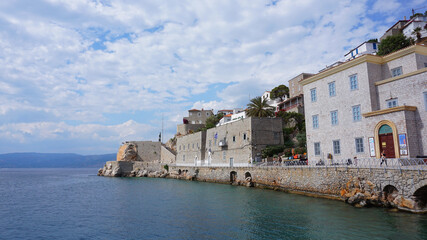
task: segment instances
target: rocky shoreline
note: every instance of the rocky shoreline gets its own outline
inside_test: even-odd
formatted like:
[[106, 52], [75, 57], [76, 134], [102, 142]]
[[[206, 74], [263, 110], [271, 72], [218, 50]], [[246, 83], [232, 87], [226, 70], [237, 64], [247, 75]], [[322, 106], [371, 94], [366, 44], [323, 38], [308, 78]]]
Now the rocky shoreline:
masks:
[[194, 181], [198, 181], [227, 184], [239, 186], [254, 187], [305, 195], [307, 196], [331, 199], [343, 201], [355, 207], [361, 208], [364, 207], [378, 207], [391, 208], [416, 213], [426, 213], [425, 209], [419, 209], [416, 202], [412, 199], [406, 198], [398, 193], [397, 189], [390, 188], [384, 191], [370, 181], [366, 179], [358, 177], [354, 177], [345, 183], [338, 194], [329, 193], [331, 194], [312, 191], [306, 191], [300, 188], [290, 188], [281, 186], [274, 182], [270, 184], [262, 181], [258, 182], [251, 177], [246, 177], [242, 180], [230, 181], [224, 179], [200, 177], [197, 167], [194, 171], [170, 169], [167, 165], [145, 165], [140, 162], [118, 161], [112, 161], [106, 163], [103, 168], [99, 169], [98, 176], [115, 177], [136, 177], [167, 178]]

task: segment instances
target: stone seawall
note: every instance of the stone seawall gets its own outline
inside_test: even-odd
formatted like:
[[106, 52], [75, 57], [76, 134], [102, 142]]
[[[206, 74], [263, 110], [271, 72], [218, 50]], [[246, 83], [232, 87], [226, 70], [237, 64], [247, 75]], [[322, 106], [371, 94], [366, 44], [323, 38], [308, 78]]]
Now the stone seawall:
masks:
[[365, 168], [327, 167], [315, 167], [311, 168], [305, 167], [291, 167], [289, 168], [279, 167], [192, 167], [173, 166], [169, 167], [170, 177], [192, 179], [200, 181], [226, 183], [238, 185], [251, 186], [304, 194], [306, 195], [336, 199], [340, 199], [358, 207], [369, 206], [376, 206], [395, 207], [404, 210], [416, 212], [424, 212], [426, 207], [425, 198], [425, 194], [418, 199], [415, 193], [419, 188], [427, 185], [427, 171], [412, 170], [386, 169], [381, 168], [373, 169]]
[[427, 198], [425, 189], [427, 188], [427, 171], [375, 168], [371, 169], [367, 168], [327, 167], [258, 167], [224, 167], [168, 166], [168, 171], [160, 164], [137, 162], [112, 161], [105, 164], [104, 168], [100, 169], [98, 175], [118, 177], [162, 177], [220, 183], [265, 188], [314, 196], [343, 200], [357, 207], [370, 206], [376, 206], [393, 207], [414, 212], [425, 212], [427, 208]]

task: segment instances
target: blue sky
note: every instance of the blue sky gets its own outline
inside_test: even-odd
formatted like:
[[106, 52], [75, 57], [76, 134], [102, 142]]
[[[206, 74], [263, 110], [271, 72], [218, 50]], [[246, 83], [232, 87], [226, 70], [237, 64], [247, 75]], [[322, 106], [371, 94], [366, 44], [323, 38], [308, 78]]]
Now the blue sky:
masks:
[[174, 135], [177, 125], [191, 108], [219, 109], [245, 107], [249, 99], [287, 81], [302, 72], [316, 73], [325, 66], [341, 59], [348, 50], [371, 38], [378, 38], [396, 21], [410, 16], [412, 8], [421, 8], [420, 12], [426, 12], [427, 2], [418, 0], [401, 1], [393, 0], [363, 1], [310, 1], [225, 0], [161, 1], [30, 0], [0, 1], [0, 153], [19, 152], [71, 152], [83, 154], [98, 154], [116, 152], [121, 142], [129, 140], [156, 140], [164, 118], [165, 141]]

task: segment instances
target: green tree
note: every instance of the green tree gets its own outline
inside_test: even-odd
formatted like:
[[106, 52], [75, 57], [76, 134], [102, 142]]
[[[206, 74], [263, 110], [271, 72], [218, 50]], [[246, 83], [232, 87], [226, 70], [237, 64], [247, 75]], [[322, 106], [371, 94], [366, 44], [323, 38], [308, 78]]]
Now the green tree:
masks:
[[283, 125], [286, 126], [295, 126], [296, 129], [294, 130], [302, 131], [305, 127], [305, 119], [303, 114], [298, 113], [294, 112], [290, 112], [280, 111], [279, 113], [278, 111], [277, 117], [281, 117], [283, 121]]
[[412, 33], [412, 34], [416, 36], [417, 40], [416, 38], [416, 42], [419, 42], [421, 39], [422, 35], [421, 34], [421, 30], [423, 30], [419, 27], [418, 27], [414, 29]]
[[398, 34], [400, 35], [389, 36], [382, 40], [379, 45], [377, 55], [382, 56], [396, 51], [409, 46], [411, 45], [411, 41], [402, 34]]
[[298, 147], [303, 148], [307, 147], [306, 146], [306, 134], [305, 132], [302, 132], [298, 133], [296, 137], [298, 141]]
[[248, 108], [247, 107], [246, 114], [250, 117], [270, 117], [274, 115], [274, 108], [269, 105], [268, 105], [267, 101], [259, 96], [252, 99], [251, 99], [249, 104], [247, 104]]
[[267, 146], [266, 148], [262, 150], [262, 158], [271, 157], [280, 153], [283, 152], [284, 148], [284, 146]]
[[211, 116], [206, 119], [206, 125], [205, 129], [207, 129], [214, 128], [217, 124], [223, 117], [223, 114], [221, 113], [217, 113], [219, 114], [213, 115]]
[[289, 88], [287, 86], [283, 85], [279, 85], [271, 90], [270, 94], [270, 98], [272, 99], [279, 98], [283, 97], [283, 95], [289, 96]]

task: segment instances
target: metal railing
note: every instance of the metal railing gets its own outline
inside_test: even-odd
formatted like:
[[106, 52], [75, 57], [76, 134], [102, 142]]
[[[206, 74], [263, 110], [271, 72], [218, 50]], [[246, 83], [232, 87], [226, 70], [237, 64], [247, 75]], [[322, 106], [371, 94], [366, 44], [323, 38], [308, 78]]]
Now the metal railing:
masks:
[[266, 162], [254, 164], [254, 167], [265, 167], [269, 166], [286, 167], [308, 167], [312, 168], [315, 167], [322, 168], [338, 167], [355, 168], [388, 169], [416, 170], [427, 170], [427, 159], [417, 158], [388, 158], [384, 160], [372, 158], [364, 158], [360, 159], [331, 159], [315, 161], [305, 160], [295, 160], [279, 162]]
[[370, 169], [389, 169], [412, 170], [427, 170], [427, 159], [419, 158], [388, 158], [383, 161], [381, 159], [369, 158], [362, 158], [360, 159], [337, 159], [317, 160], [319, 161], [311, 160], [294, 160], [278, 162], [255, 162], [251, 164], [235, 163], [231, 166], [228, 164], [177, 164], [173, 165], [175, 166], [219, 167], [272, 167], [295, 168], [335, 168], [339, 167], [363, 169], [367, 168]]

